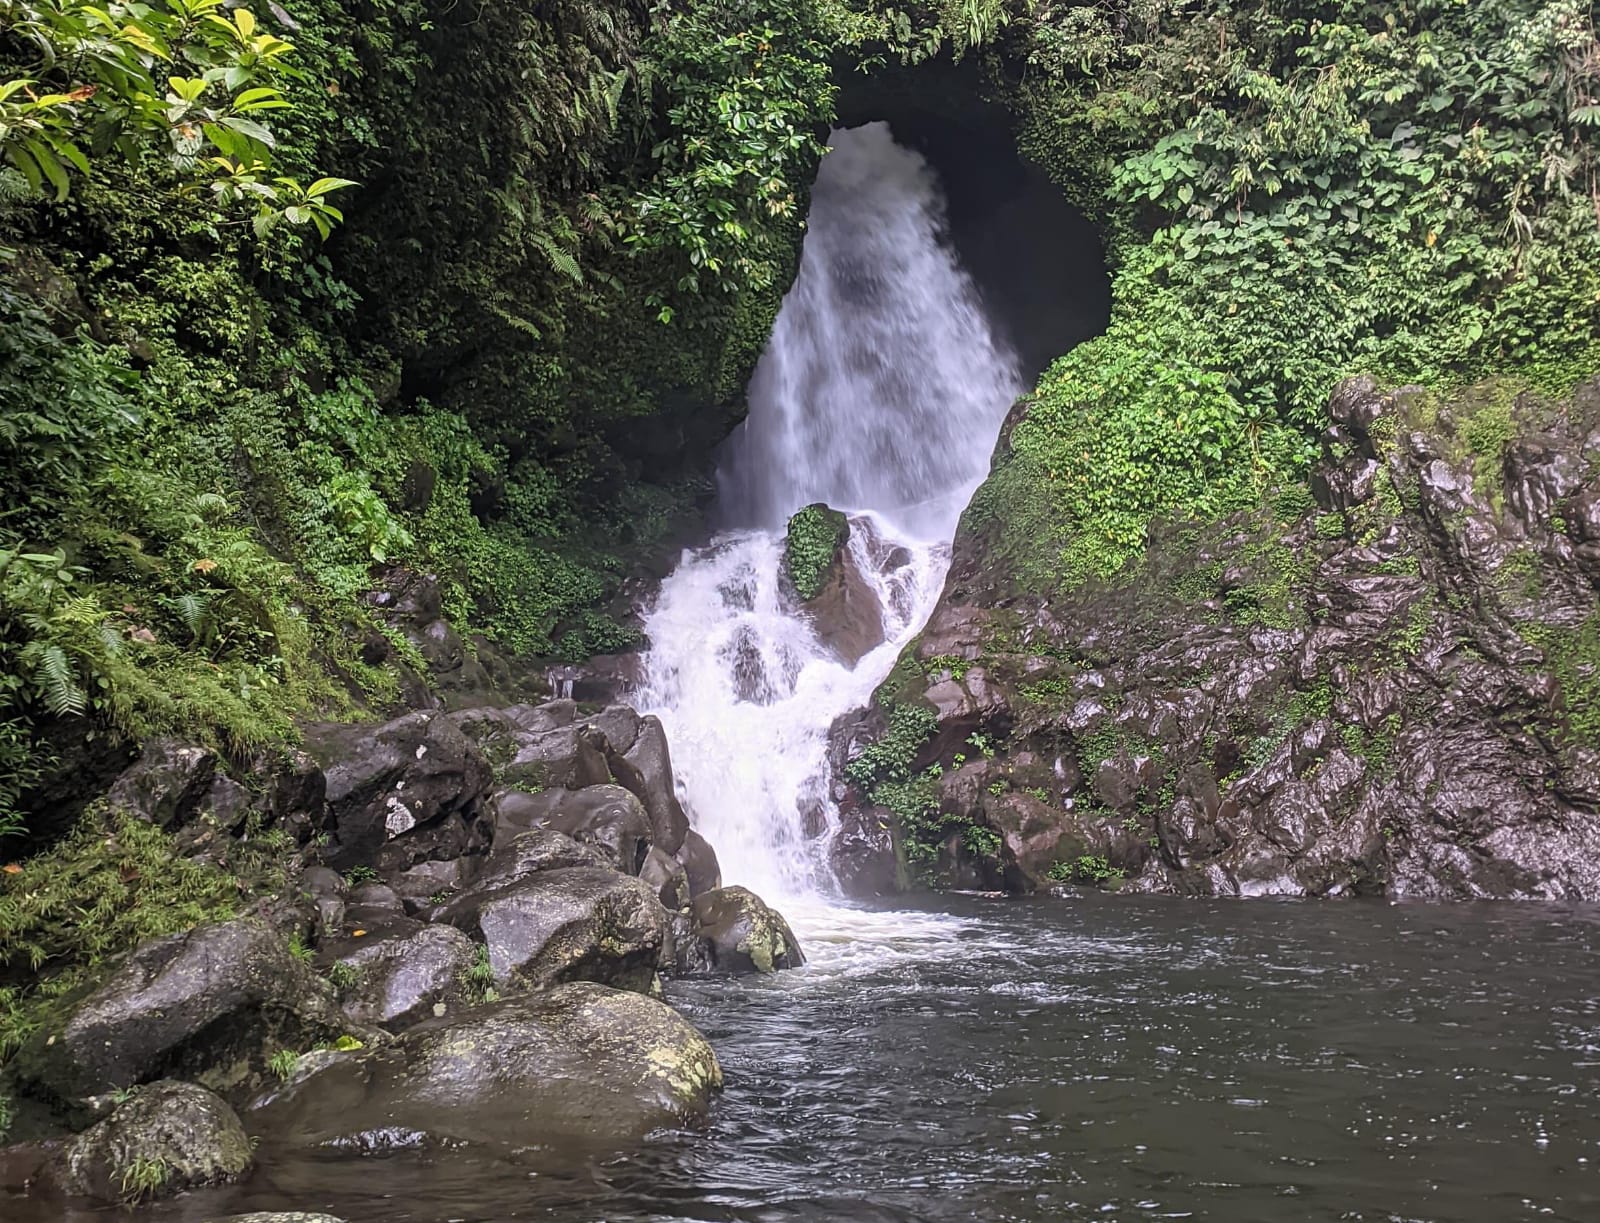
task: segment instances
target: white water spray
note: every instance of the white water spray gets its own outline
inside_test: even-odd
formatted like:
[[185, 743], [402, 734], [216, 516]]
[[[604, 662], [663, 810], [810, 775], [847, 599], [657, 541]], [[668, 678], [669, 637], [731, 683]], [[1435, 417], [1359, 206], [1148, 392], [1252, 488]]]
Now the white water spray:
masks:
[[[943, 204], [935, 176], [921, 156], [894, 143], [885, 123], [835, 132], [816, 181], [801, 266], [752, 382], [750, 417], [731, 441], [719, 477], [722, 505], [730, 520], [747, 524], [684, 556], [647, 619], [646, 689], [640, 702], [663, 719], [691, 820], [717, 850], [726, 882], [749, 885], [767, 897], [793, 900], [829, 888], [825, 851], [836, 817], [826, 765], [827, 731], [837, 717], [864, 705], [905, 644], [925, 623], [942, 589], [955, 522], [986, 470], [997, 430], [1021, 387], [1013, 359], [992, 335], [973, 286], [944, 239]], [[852, 515], [851, 556], [876, 600], [886, 640], [850, 667], [823, 641], [780, 579], [784, 525], [794, 510], [820, 500]]]

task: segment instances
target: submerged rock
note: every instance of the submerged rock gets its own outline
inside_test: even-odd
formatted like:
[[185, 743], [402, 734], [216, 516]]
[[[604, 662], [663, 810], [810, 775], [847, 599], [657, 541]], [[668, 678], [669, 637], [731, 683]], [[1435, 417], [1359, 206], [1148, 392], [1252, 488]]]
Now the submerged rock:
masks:
[[237, 1116], [227, 1103], [212, 1093], [190, 1083], [166, 1080], [140, 1087], [106, 1119], [68, 1140], [44, 1172], [48, 1181], [62, 1192], [111, 1202], [141, 1200], [163, 1196], [237, 1177], [252, 1165], [254, 1148]]
[[722, 1077], [714, 1052], [699, 1032], [669, 1007], [641, 994], [579, 982], [477, 1008], [455, 1020], [415, 1029], [387, 1050], [327, 1068], [261, 1114], [261, 1123], [274, 1140], [313, 1145], [378, 1149], [402, 1136], [408, 1145], [463, 1141], [521, 1148], [570, 1142], [607, 1143], [635, 1139], [660, 1126], [680, 1124], [703, 1115]]
[[706, 946], [711, 971], [730, 974], [767, 973], [801, 966], [805, 960], [798, 941], [781, 915], [748, 889], [736, 886], [724, 888], [696, 897], [693, 902], [696, 935]]

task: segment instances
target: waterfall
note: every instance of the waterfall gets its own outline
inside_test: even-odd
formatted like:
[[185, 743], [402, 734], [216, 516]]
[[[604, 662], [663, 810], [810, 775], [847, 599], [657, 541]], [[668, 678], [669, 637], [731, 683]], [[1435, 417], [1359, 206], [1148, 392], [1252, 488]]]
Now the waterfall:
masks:
[[[895, 143], [886, 124], [834, 131], [815, 184], [800, 268], [752, 381], [749, 416], [727, 445], [718, 473], [720, 503], [729, 529], [682, 558], [647, 617], [644, 705], [664, 720], [690, 818], [719, 853], [725, 879], [771, 896], [796, 897], [828, 889], [825, 847], [836, 816], [826, 764], [827, 730], [837, 717], [865, 705], [904, 645], [926, 622], [942, 588], [957, 518], [986, 471], [998, 427], [1021, 388], [1013, 357], [991, 332], [975, 290], [945, 239], [942, 196], [933, 170], [918, 154]], [[781, 578], [785, 522], [796, 509], [820, 500], [851, 515], [850, 560], [874, 602], [883, 640], [851, 666], [830, 646]]]

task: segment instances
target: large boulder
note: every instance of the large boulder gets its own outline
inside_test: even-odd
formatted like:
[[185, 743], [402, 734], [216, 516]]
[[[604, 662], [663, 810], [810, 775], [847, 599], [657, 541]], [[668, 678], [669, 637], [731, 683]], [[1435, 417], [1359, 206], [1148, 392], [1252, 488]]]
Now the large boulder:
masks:
[[688, 906], [692, 897], [688, 877], [684, 868], [678, 860], [662, 851], [659, 847], [652, 847], [639, 874], [640, 880], [651, 887], [664, 907], [670, 911], [675, 912]]
[[292, 954], [286, 936], [259, 918], [242, 918], [152, 940], [138, 948], [85, 993], [65, 1001], [41, 1026], [14, 1058], [13, 1073], [30, 1092], [68, 1105], [172, 1074], [194, 1079], [226, 1094], [261, 1081], [269, 1054], [279, 1048], [304, 1048], [335, 1039], [352, 1028], [331, 998], [329, 988]]
[[217, 1095], [191, 1083], [165, 1080], [139, 1088], [107, 1118], [67, 1141], [45, 1170], [45, 1179], [64, 1193], [112, 1202], [127, 1202], [164, 1196], [240, 1176], [253, 1162], [253, 1146], [233, 1109]]
[[325, 951], [345, 1012], [357, 1021], [396, 1030], [422, 1020], [443, 1015], [449, 1007], [466, 1001], [465, 979], [474, 962], [476, 947], [464, 933], [448, 925], [431, 925], [406, 919], [397, 919], [367, 931], [362, 937], [348, 937], [331, 944]]
[[551, 789], [535, 794], [504, 792], [497, 796], [497, 827], [502, 833], [542, 827], [565, 835], [578, 842], [597, 848], [615, 870], [635, 876], [642, 867], [652, 845], [652, 823], [638, 797], [618, 785], [596, 785], [577, 790]]
[[[820, 641], [828, 647], [845, 666], [853, 667], [868, 653], [886, 640], [882, 606], [876, 589], [866, 576], [856, 549], [850, 546], [850, 536], [857, 531], [871, 531], [866, 519], [856, 519], [847, 525], [819, 587], [804, 601], [804, 608]], [[876, 537], [869, 534], [864, 546], [869, 547]]]
[[578, 867], [543, 871], [494, 890], [472, 892], [444, 906], [437, 916], [484, 941], [496, 980], [519, 980], [536, 986], [575, 980], [601, 980], [624, 988], [649, 989], [668, 937], [667, 914], [647, 884], [605, 868]]
[[564, 833], [543, 826], [497, 838], [495, 847], [476, 882], [479, 892], [500, 888], [541, 872], [576, 867], [611, 868], [613, 864], [605, 853], [593, 845], [580, 843]]
[[726, 974], [771, 973], [781, 969], [798, 967], [806, 962], [798, 942], [783, 917], [747, 888], [735, 886], [724, 888], [696, 897], [693, 902], [696, 935], [706, 946], [712, 971]]
[[375, 863], [397, 871], [429, 858], [451, 858], [481, 846], [488, 834], [478, 826], [479, 807], [494, 777], [488, 760], [445, 713], [420, 710], [382, 725], [319, 724], [306, 729], [306, 747], [323, 768], [326, 779], [326, 823], [335, 838], [326, 860], [336, 868]]
[[455, 1020], [412, 1030], [388, 1050], [337, 1063], [303, 1083], [261, 1114], [262, 1127], [281, 1142], [372, 1150], [399, 1136], [409, 1145], [469, 1142], [516, 1149], [625, 1141], [702, 1116], [722, 1079], [716, 1056], [701, 1034], [669, 1007], [644, 995], [579, 982], [473, 1009]]

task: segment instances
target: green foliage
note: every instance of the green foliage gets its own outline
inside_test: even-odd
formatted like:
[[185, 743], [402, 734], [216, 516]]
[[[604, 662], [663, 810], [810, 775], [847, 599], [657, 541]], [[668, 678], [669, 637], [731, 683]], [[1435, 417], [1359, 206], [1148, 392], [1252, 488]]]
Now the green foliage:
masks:
[[327, 971], [327, 978], [336, 990], [343, 991], [348, 990], [358, 983], [361, 977], [360, 970], [355, 966], [341, 961], [331, 964]]
[[1126, 872], [1112, 865], [1104, 855], [1083, 854], [1071, 861], [1058, 861], [1049, 868], [1046, 877], [1056, 882], [1100, 885], [1109, 882], [1117, 882], [1124, 878]]
[[303, 188], [296, 180], [271, 173], [277, 138], [265, 121], [271, 113], [292, 107], [279, 87], [292, 44], [260, 27], [250, 9], [224, 7], [223, 0], [160, 0], [156, 3], [63, 4], [46, 0], [6, 0], [0, 7], [0, 23], [28, 57], [17, 65], [24, 76], [0, 80], [0, 151], [37, 192], [48, 187], [58, 202], [68, 198], [73, 174], [90, 175], [90, 157], [112, 148], [130, 162], [156, 150], [180, 177], [209, 178], [212, 192], [221, 204], [252, 203], [257, 236], [279, 223], [312, 224], [325, 239], [343, 215], [325, 199], [332, 192], [355, 184], [326, 176]]
[[267, 1060], [267, 1070], [281, 1080], [287, 1080], [293, 1073], [303, 1055], [297, 1051], [289, 1049], [278, 1049]]
[[819, 503], [807, 506], [796, 512], [788, 521], [785, 540], [784, 561], [785, 569], [803, 600], [810, 600], [820, 592], [832, 567], [835, 555], [848, 533], [848, 522], [844, 514]]
[[172, 1177], [173, 1169], [162, 1156], [153, 1157], [135, 1156], [120, 1170], [119, 1183], [120, 1195], [126, 1203], [133, 1204], [146, 1200], [158, 1194]]
[[[1109, 575], [1143, 549], [1146, 524], [1163, 516], [1213, 518], [1245, 505], [1263, 489], [1299, 483], [1332, 386], [1352, 372], [1445, 388], [1514, 370], [1545, 390], [1562, 391], [1600, 364], [1594, 302], [1600, 289], [1600, 234], [1591, 197], [1600, 124], [1600, 59], [1588, 6], [1569, 0], [1391, 6], [1344, 0], [1305, 6], [1139, 3], [1014, 7], [1010, 29], [988, 35], [1007, 56], [1043, 70], [1012, 92], [1025, 150], [1107, 225], [1116, 272], [1111, 328], [1046, 373], [1030, 412], [975, 507], [1001, 561], [1025, 588]], [[1473, 448], [1494, 446], [1488, 417]]]
[[473, 962], [461, 973], [461, 985], [468, 997], [474, 1002], [483, 1003], [495, 1001], [498, 996], [495, 977], [486, 946], [479, 944], [474, 951]]

